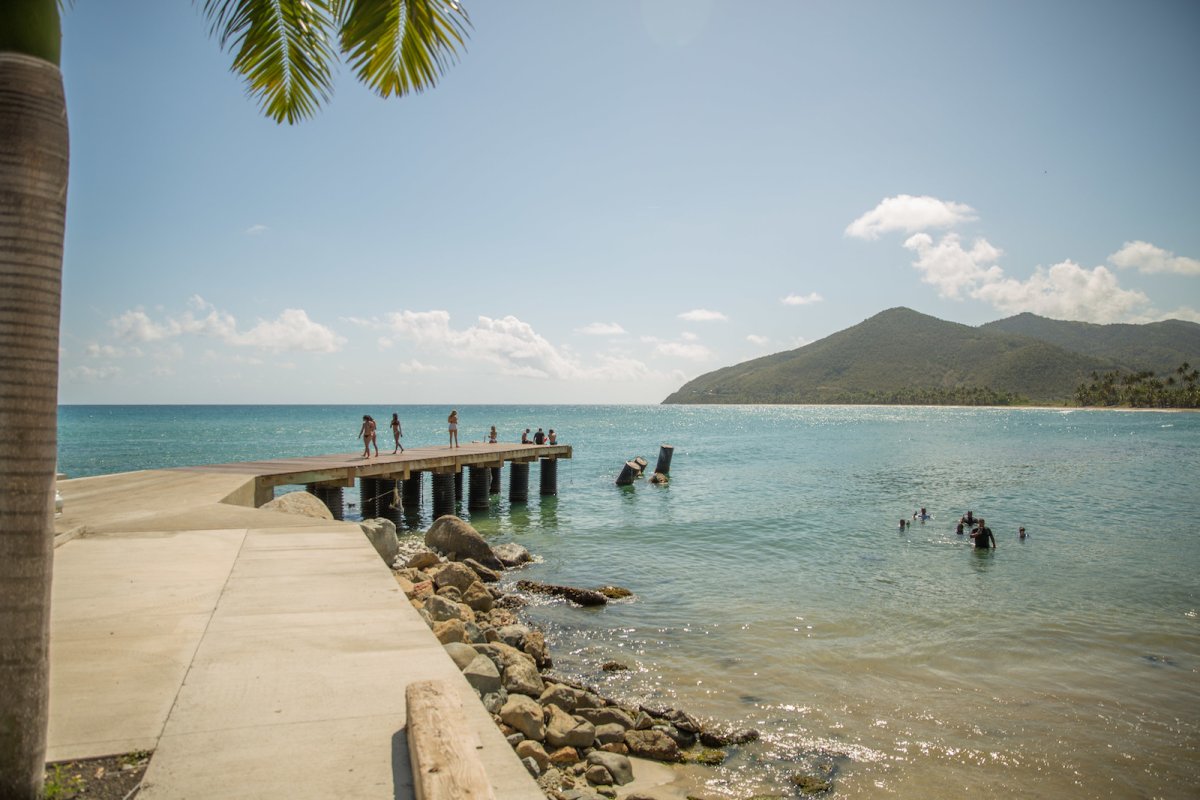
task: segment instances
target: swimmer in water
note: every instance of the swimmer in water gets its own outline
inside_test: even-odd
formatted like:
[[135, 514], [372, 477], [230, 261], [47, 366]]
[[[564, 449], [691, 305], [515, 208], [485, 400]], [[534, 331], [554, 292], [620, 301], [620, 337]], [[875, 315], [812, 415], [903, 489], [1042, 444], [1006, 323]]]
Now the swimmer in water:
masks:
[[1024, 526], [1019, 527], [1019, 538], [1023, 540], [1026, 538], [1026, 530]]

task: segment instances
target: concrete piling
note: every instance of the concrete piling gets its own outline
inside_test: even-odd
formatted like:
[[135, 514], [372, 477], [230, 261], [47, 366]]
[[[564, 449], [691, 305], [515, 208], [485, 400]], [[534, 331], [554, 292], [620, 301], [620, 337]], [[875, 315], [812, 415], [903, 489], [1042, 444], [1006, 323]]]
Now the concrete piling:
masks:
[[457, 498], [455, 491], [455, 473], [436, 473], [432, 473], [433, 514], [434, 519], [448, 515], [454, 515]]
[[557, 495], [557, 484], [556, 480], [557, 472], [557, 460], [553, 458], [542, 458], [540, 461], [540, 496], [550, 496]]
[[509, 495], [510, 503], [526, 503], [528, 498], [529, 463], [520, 463], [513, 461], [510, 466]]
[[468, 508], [473, 511], [480, 510], [488, 510], [490, 501], [489, 493], [491, 473], [489, 467], [483, 466], [469, 466], [469, 481]]

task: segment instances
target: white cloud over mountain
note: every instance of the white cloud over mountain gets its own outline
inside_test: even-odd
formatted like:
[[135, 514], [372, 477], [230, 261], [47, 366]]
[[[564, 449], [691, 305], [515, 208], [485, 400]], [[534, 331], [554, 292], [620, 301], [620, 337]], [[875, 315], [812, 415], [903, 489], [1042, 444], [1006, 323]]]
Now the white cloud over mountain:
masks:
[[1145, 273], [1172, 273], [1184, 275], [1200, 275], [1200, 259], [1181, 257], [1147, 242], [1139, 240], [1125, 243], [1121, 249], [1108, 257], [1109, 261], [1120, 269], [1133, 269]]
[[964, 204], [942, 200], [928, 196], [915, 196], [902, 194], [894, 197], [885, 198], [875, 207], [850, 223], [845, 230], [845, 235], [870, 240], [877, 239], [881, 234], [894, 231], [912, 233], [933, 228], [947, 228], [977, 218], [974, 209]]

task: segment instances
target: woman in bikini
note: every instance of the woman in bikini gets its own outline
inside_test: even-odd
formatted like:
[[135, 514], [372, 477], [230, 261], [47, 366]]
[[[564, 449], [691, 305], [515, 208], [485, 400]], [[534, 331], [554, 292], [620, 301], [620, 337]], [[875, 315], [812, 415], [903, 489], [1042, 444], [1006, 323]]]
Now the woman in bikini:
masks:
[[394, 412], [392, 418], [390, 425], [393, 434], [395, 445], [394, 454], [398, 451], [403, 453], [403, 448], [400, 442], [400, 438], [403, 436], [400, 422], [398, 418], [398, 414]]
[[458, 447], [458, 437], [457, 433], [458, 429], [458, 417], [457, 410], [452, 410], [448, 417], [450, 448]]

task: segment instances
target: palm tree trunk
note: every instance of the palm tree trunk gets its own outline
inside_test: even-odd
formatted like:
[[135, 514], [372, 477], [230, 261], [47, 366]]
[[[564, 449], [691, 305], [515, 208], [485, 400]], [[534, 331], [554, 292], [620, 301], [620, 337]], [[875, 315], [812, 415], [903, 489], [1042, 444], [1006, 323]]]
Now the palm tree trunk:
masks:
[[47, 60], [15, 52], [0, 52], [0, 798], [40, 798], [46, 745], [50, 600], [53, 551], [53, 504], [56, 445], [59, 326], [68, 161], [68, 133], [62, 78], [58, 67]]

